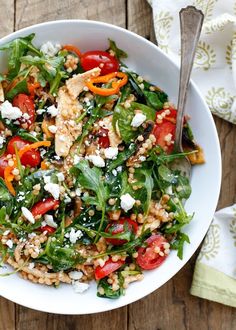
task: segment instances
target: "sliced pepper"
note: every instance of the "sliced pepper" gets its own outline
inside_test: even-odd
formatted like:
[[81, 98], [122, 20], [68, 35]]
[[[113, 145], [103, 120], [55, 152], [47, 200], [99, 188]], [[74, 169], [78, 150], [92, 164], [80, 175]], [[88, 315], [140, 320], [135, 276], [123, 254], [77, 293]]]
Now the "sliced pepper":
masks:
[[74, 53], [79, 57], [82, 55], [80, 51], [76, 46], [72, 45], [64, 45], [62, 49], [65, 50], [70, 51], [68, 52], [72, 52]]
[[[90, 90], [96, 94], [104, 96], [108, 96], [110, 95], [117, 94], [122, 86], [124, 86], [128, 81], [128, 77], [125, 73], [121, 72], [114, 72], [109, 74], [89, 79], [86, 83], [87, 86]], [[121, 79], [117, 81], [113, 81], [110, 88], [104, 88], [98, 87], [93, 84], [98, 83], [107, 83], [114, 78], [121, 78]]]

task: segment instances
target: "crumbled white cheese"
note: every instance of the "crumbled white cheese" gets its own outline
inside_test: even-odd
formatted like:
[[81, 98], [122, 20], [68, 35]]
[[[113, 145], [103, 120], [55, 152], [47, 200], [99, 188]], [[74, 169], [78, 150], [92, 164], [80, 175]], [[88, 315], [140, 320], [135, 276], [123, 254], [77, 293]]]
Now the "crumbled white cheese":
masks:
[[78, 281], [74, 281], [73, 284], [73, 286], [75, 293], [82, 293], [88, 289], [89, 288], [89, 284], [86, 283], [82, 283]]
[[120, 197], [121, 201], [121, 203], [120, 204], [122, 209], [126, 212], [130, 210], [131, 208], [132, 210], [132, 208], [135, 203], [135, 199], [128, 193], [125, 194]]
[[28, 236], [29, 239], [34, 238], [36, 235], [37, 237], [36, 233], [29, 233]]
[[111, 147], [104, 149], [104, 154], [107, 159], [116, 159], [118, 154], [118, 148], [116, 147]]
[[116, 168], [117, 172], [122, 172], [122, 166], [119, 166]]
[[61, 171], [60, 173], [57, 173], [56, 175], [58, 179], [59, 182], [63, 182], [65, 179], [64, 175]]
[[144, 156], [140, 156], [139, 159], [141, 162], [145, 161], [146, 159], [146, 157]]
[[77, 239], [82, 237], [82, 235], [83, 235], [81, 230], [75, 231], [75, 229], [73, 228], [71, 228], [71, 231], [64, 236], [69, 238], [69, 239], [72, 244], [76, 243]]
[[117, 171], [118, 170], [114, 169], [113, 168], [112, 173], [114, 176], [117, 176]]
[[48, 175], [44, 175], [46, 176], [43, 176], [44, 183], [46, 184], [51, 182], [51, 177]]
[[28, 264], [28, 268], [31, 270], [35, 267], [35, 263], [33, 262], [32, 262]]
[[13, 246], [13, 241], [9, 239], [10, 240], [7, 240], [5, 244], [11, 249]]
[[47, 183], [44, 187], [44, 189], [50, 193], [53, 197], [53, 198], [57, 200], [59, 199], [60, 189], [59, 185], [54, 183]]
[[132, 127], [138, 127], [146, 120], [146, 116], [141, 113], [137, 113], [133, 118], [131, 124]]
[[11, 103], [7, 100], [0, 105], [0, 110], [2, 118], [8, 119], [11, 120], [15, 120], [21, 117], [22, 115], [22, 114], [21, 110], [17, 107], [13, 107]]
[[104, 159], [100, 156], [96, 155], [90, 155], [86, 158], [94, 164], [94, 166], [101, 167], [105, 167], [105, 163]]
[[54, 117], [57, 116], [58, 112], [58, 109], [54, 106], [56, 105], [52, 105], [47, 108], [47, 112], [52, 116], [50, 117]]
[[81, 159], [82, 158], [77, 155], [74, 155], [73, 164], [75, 165], [79, 163]]
[[21, 210], [23, 215], [30, 223], [34, 224], [35, 222], [34, 216], [33, 215], [30, 211], [30, 210], [25, 207], [21, 207]]
[[61, 45], [57, 43], [58, 44], [52, 44], [52, 42], [48, 41], [42, 45], [40, 49], [41, 52], [45, 55], [51, 57], [55, 56], [61, 48]]
[[43, 114], [46, 110], [44, 109], [39, 109], [35, 111], [37, 112], [36, 113], [39, 115]]
[[30, 118], [30, 117], [28, 113], [24, 113], [22, 116], [25, 120], [29, 120]]
[[7, 236], [10, 232], [10, 230], [7, 230], [3, 232], [3, 236]]
[[75, 192], [76, 196], [79, 196], [77, 197], [81, 196], [81, 189], [80, 188], [76, 188]]
[[0, 149], [3, 148], [3, 145], [5, 141], [5, 138], [2, 136], [0, 136]]
[[81, 271], [72, 271], [68, 273], [69, 277], [73, 280], [78, 280], [82, 278], [83, 274]]
[[58, 227], [57, 223], [53, 220], [53, 216], [51, 215], [46, 214], [44, 217], [44, 219], [47, 225], [51, 227], [56, 228]]
[[55, 134], [57, 131], [57, 127], [55, 125], [52, 125], [48, 126], [48, 129], [51, 133]]

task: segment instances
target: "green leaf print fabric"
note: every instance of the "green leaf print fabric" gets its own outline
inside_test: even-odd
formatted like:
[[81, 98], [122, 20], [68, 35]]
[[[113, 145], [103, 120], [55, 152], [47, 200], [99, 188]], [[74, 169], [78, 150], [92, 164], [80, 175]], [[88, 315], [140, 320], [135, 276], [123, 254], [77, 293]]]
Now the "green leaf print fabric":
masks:
[[193, 80], [197, 85], [205, 98], [210, 110], [215, 114], [226, 120], [236, 124], [236, 0], [154, 0], [148, 0], [153, 9], [153, 13], [154, 25], [158, 46], [176, 62], [179, 64], [180, 45], [179, 30], [179, 12], [181, 8], [192, 5], [201, 10], [205, 16], [201, 37], [197, 48], [192, 75]]

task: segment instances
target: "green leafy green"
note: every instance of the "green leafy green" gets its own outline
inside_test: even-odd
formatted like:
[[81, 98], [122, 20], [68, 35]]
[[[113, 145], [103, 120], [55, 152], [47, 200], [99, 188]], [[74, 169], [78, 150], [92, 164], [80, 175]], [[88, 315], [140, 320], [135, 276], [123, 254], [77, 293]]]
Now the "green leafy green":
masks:
[[184, 244], [185, 242], [190, 243], [190, 241], [189, 236], [182, 232], [178, 232], [174, 240], [171, 244], [171, 248], [176, 250], [178, 251], [177, 254], [178, 256], [182, 261], [183, 257], [183, 250]]
[[[102, 278], [104, 279], [99, 280], [97, 287], [97, 296], [103, 298], [116, 299], [120, 297], [123, 293], [123, 289], [121, 289], [121, 288], [115, 291], [112, 289], [112, 285], [107, 282], [107, 278]], [[104, 293], [105, 294], [100, 294], [100, 290], [103, 289]]]
[[9, 54], [8, 63], [8, 73], [7, 78], [11, 80], [17, 76], [20, 69], [21, 63], [21, 57], [27, 54], [28, 50], [29, 51], [39, 56], [41, 55], [40, 51], [32, 45], [32, 41], [35, 35], [33, 33], [25, 37], [15, 39], [7, 43], [1, 47], [0, 46], [0, 50], [8, 50]]
[[146, 115], [146, 118], [150, 120], [155, 121], [156, 115], [156, 111], [152, 108], [143, 104], [135, 102], [132, 102], [131, 104], [131, 108], [134, 110], [138, 109], [141, 110], [144, 115]]
[[122, 58], [126, 58], [128, 57], [127, 53], [117, 47], [116, 43], [113, 40], [109, 39], [108, 38], [109, 42], [109, 49], [106, 51], [112, 50], [114, 53], [116, 58], [118, 59]]
[[119, 166], [124, 164], [124, 162], [130, 158], [136, 151], [137, 149], [137, 145], [135, 143], [131, 143], [128, 148], [127, 148], [123, 151], [118, 153], [118, 154], [117, 158], [109, 163], [108, 167], [108, 171], [111, 171]]
[[137, 130], [134, 130], [131, 124], [134, 113], [132, 109], [131, 108], [125, 109], [121, 104], [117, 104], [115, 108], [112, 120], [113, 127], [115, 131], [117, 128], [116, 124], [117, 125], [122, 139], [125, 143], [128, 143], [136, 138], [138, 134]]
[[29, 132], [23, 129], [19, 129], [17, 133], [17, 135], [21, 137], [22, 139], [32, 142], [38, 142], [39, 140], [38, 138], [33, 135]]
[[5, 184], [3, 179], [1, 177], [0, 180], [0, 206], [2, 209], [3, 205], [6, 209], [7, 214], [10, 216], [12, 212], [13, 206], [13, 198], [11, 194], [9, 192]]
[[20, 81], [11, 89], [10, 89], [6, 95], [6, 98], [11, 101], [12, 101], [12, 100], [17, 94], [22, 93], [28, 94], [29, 93], [26, 80], [24, 79]]

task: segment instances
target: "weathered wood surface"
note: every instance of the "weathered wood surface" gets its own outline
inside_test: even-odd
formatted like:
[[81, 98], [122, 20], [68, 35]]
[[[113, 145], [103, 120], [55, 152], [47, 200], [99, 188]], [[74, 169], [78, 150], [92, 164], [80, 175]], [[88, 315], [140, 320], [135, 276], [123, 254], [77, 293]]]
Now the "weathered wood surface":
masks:
[[[174, 329], [229, 330], [236, 329], [236, 316], [235, 309], [194, 297], [189, 294], [196, 254], [176, 276], [157, 291], [145, 298], [124, 308], [100, 314], [85, 316], [61, 316], [34, 311], [20, 306], [0, 297], [0, 330], [34, 330], [38, 329], [49, 330], [63, 330], [67, 329], [94, 330], [100, 329], [107, 330], [126, 330], [170, 330]], [[98, 20], [115, 24], [124, 27], [141, 35], [153, 41], [155, 40], [153, 31], [151, 9], [145, 0], [98, 0], [94, 1], [86, 0], [14, 0], [0, 0], [0, 19], [1, 23], [0, 30], [0, 36], [4, 36], [12, 31], [40, 22], [57, 19], [76, 18]], [[236, 202], [236, 127], [218, 118], [215, 118], [221, 144], [222, 152], [223, 176], [221, 193], [218, 208], [224, 207]]]

